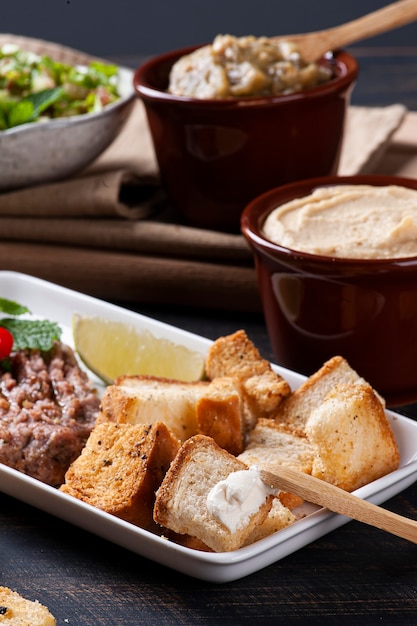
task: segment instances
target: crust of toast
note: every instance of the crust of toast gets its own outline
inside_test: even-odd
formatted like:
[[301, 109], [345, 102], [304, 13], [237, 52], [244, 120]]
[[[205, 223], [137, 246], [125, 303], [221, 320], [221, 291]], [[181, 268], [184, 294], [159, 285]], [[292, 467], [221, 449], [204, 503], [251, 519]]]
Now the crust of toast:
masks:
[[155, 494], [179, 448], [180, 443], [163, 423], [159, 422], [149, 425], [116, 424], [111, 422], [97, 424], [93, 430], [82, 453], [72, 464], [66, 474], [65, 481], [60, 490], [100, 509], [143, 528], [154, 529], [153, 510]]
[[259, 417], [266, 417], [278, 408], [283, 399], [292, 391], [287, 381], [273, 370], [269, 361], [263, 359], [258, 350], [248, 337], [244, 330], [239, 330], [232, 334], [219, 338], [209, 347], [205, 367], [208, 378], [212, 380], [217, 377], [230, 376], [238, 378], [241, 382], [243, 387], [247, 421], [249, 429], [253, 427]]
[[355, 383], [360, 384], [365, 382], [342, 356], [335, 356], [324, 363], [322, 367], [314, 373], [297, 389], [287, 396], [274, 413], [274, 419], [285, 429], [300, 436], [306, 436], [305, 428], [306, 423], [312, 411], [320, 405], [328, 394], [337, 384], [344, 383]]
[[154, 520], [159, 524], [177, 533], [189, 535], [198, 539], [215, 552], [222, 552], [235, 550], [243, 546], [252, 531], [264, 522], [271, 508], [273, 496], [269, 496], [257, 512], [253, 514], [245, 525], [232, 533], [209, 512], [206, 502], [208, 494], [214, 485], [227, 477], [232, 472], [248, 469], [246, 465], [220, 447], [209, 437], [197, 434], [182, 445], [157, 493], [154, 509]]
[[174, 435], [182, 442], [197, 434], [205, 434], [214, 438], [219, 445], [233, 454], [239, 454], [243, 449], [246, 432], [241, 387], [239, 380], [229, 377], [218, 378], [212, 381], [185, 382], [149, 376], [120, 376], [112, 386], [107, 387], [103, 395], [98, 423], [106, 421], [135, 424], [142, 423], [150, 424], [156, 421], [164, 422]]
[[255, 428], [250, 432], [248, 443], [243, 453], [237, 457], [249, 466], [256, 465], [273, 472], [275, 467], [284, 466], [290, 467], [306, 473], [311, 473], [316, 452], [315, 446], [308, 441], [306, 437], [301, 437], [296, 434], [287, 432], [280, 427], [274, 420], [266, 418], [260, 418]]
[[107, 387], [103, 394], [98, 422], [105, 421], [113, 421], [117, 423], [138, 424], [149, 424], [159, 421], [164, 422], [171, 431], [181, 442], [197, 433], [197, 424], [195, 406], [198, 399], [206, 394], [209, 385], [208, 381], [185, 382], [150, 376], [119, 376], [113, 384]]
[[50, 612], [47, 607], [43, 605], [37, 600], [33, 601], [25, 598], [17, 592], [12, 590], [7, 587], [0, 586], [0, 604], [2, 611], [0, 618], [0, 622], [5, 623], [9, 626], [56, 626], [56, 620]]
[[[248, 443], [244, 451], [237, 457], [249, 466], [255, 465], [272, 472], [278, 471], [280, 466], [290, 467], [309, 474], [311, 473], [316, 452], [315, 446], [308, 441], [305, 437], [301, 437], [296, 434], [285, 431], [273, 419], [261, 418], [250, 434]], [[279, 496], [282, 503], [289, 509], [294, 509], [304, 501], [301, 497], [283, 491]]]
[[297, 518], [282, 501], [280, 497], [275, 497], [272, 503], [271, 509], [263, 523], [258, 526], [254, 529], [246, 540], [245, 545], [249, 545], [285, 528], [295, 522]]
[[217, 444], [233, 455], [237, 455], [243, 451], [245, 443], [246, 432], [240, 383], [235, 379], [228, 377], [214, 379], [208, 386], [207, 393], [198, 400], [196, 404], [197, 433], [212, 437]]
[[309, 440], [316, 446], [318, 453], [313, 463], [312, 474], [347, 491], [352, 491], [398, 468], [400, 457], [399, 451], [391, 428], [379, 397], [369, 385], [365, 384], [338, 384], [311, 414], [306, 425], [306, 433]]

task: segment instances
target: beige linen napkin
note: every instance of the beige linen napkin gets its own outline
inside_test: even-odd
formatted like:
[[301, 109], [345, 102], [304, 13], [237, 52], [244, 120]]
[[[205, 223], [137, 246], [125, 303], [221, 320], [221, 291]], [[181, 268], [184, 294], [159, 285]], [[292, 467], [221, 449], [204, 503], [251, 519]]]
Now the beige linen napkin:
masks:
[[132, 172], [121, 169], [82, 176], [77, 178], [2, 194], [0, 196], [0, 216], [31, 217], [34, 223], [40, 218], [47, 217], [79, 218], [92, 217], [120, 217], [130, 219], [137, 219], [146, 217], [154, 211], [155, 203], [161, 195], [159, 184], [150, 179], [138, 178]]
[[369, 174], [375, 172], [386, 153], [392, 137], [405, 118], [407, 112], [406, 107], [400, 104], [396, 104], [380, 108], [360, 107], [351, 107], [348, 113], [345, 131], [345, 139], [339, 166], [339, 175]]
[[395, 175], [413, 178], [417, 178], [417, 112], [412, 111], [407, 114], [402, 124], [394, 134], [387, 150], [382, 160], [378, 165], [378, 173], [383, 174]]
[[7, 233], [2, 239], [40, 243], [53, 243], [63, 245], [70, 243], [72, 246], [110, 250], [119, 250], [171, 258], [198, 259], [212, 261], [216, 260], [238, 264], [252, 265], [252, 255], [242, 236], [202, 230], [185, 226], [141, 220], [134, 222], [125, 220], [91, 219], [74, 220], [53, 218], [41, 220], [4, 217], [0, 219], [0, 232]]
[[189, 261], [181, 259], [142, 255], [116, 251], [110, 253], [106, 250], [9, 242], [0, 242], [0, 269], [13, 270], [33, 275], [103, 299], [158, 304], [172, 304], [184, 307], [260, 313], [260, 308], [257, 286], [253, 268], [224, 264], [216, 262]]

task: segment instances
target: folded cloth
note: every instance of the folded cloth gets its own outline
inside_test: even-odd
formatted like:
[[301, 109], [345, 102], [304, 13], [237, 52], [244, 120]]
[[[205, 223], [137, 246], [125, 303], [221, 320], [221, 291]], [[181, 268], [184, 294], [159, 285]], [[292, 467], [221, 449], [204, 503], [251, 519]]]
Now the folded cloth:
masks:
[[383, 159], [378, 165], [378, 173], [384, 175], [396, 175], [415, 179], [417, 176], [417, 112], [408, 112], [403, 122], [393, 136], [388, 149], [385, 154]]
[[3, 217], [0, 221], [0, 233], [8, 233], [2, 237], [9, 240], [39, 243], [50, 243], [108, 250], [120, 250], [169, 258], [198, 259], [210, 261], [221, 261], [236, 264], [252, 265], [252, 255], [248, 246], [242, 236], [203, 230], [176, 224], [142, 220], [133, 222], [125, 220], [91, 219], [76, 220], [52, 218], [36, 220], [24, 217], [13, 218]]
[[0, 242], [0, 269], [13, 270], [36, 276], [103, 299], [156, 304], [170, 304], [186, 307], [260, 313], [260, 308], [257, 285], [253, 268], [225, 264], [196, 261], [192, 262], [181, 259], [154, 257], [134, 253], [118, 252], [96, 249], [9, 242]]
[[348, 112], [345, 133], [345, 139], [339, 166], [339, 175], [371, 174], [375, 172], [387, 152], [392, 136], [404, 121], [407, 111], [406, 106], [399, 104], [395, 104], [384, 107], [351, 107]]
[[139, 177], [128, 170], [119, 170], [90, 173], [80, 177], [37, 187], [32, 187], [0, 195], [0, 216], [21, 216], [32, 217], [34, 222], [43, 217], [63, 217], [82, 218], [95, 216], [100, 217], [120, 217], [130, 219], [139, 219], [149, 216], [155, 209], [156, 203], [162, 196], [159, 182], [151, 178]]

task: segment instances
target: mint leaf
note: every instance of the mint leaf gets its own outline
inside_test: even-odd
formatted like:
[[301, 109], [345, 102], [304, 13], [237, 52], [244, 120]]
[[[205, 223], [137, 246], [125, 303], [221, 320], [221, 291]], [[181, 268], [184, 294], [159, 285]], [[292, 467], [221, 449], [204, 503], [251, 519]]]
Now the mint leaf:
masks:
[[26, 313], [30, 313], [28, 308], [13, 301], [0, 297], [0, 311], [9, 315], [21, 315]]
[[51, 349], [55, 340], [59, 340], [62, 332], [60, 326], [56, 323], [45, 320], [26, 320], [11, 318], [4, 318], [0, 320], [0, 324], [11, 332], [14, 338], [13, 351], [27, 348], [32, 349], [38, 349], [42, 351], [47, 351]]
[[17, 103], [10, 109], [8, 119], [8, 127], [11, 128], [25, 123], [30, 122], [34, 115], [34, 108], [32, 103], [22, 101]]
[[8, 123], [9, 127], [17, 126], [26, 123], [36, 121], [44, 110], [45, 110], [59, 99], [64, 94], [64, 87], [59, 87], [57, 88], [47, 89], [28, 95], [20, 100], [10, 108], [8, 116]]
[[[0, 325], [10, 331], [14, 338], [13, 351], [25, 349], [38, 349], [45, 352], [49, 351], [52, 347], [55, 340], [59, 340], [61, 336], [62, 330], [57, 323], [46, 320], [37, 320], [19, 319], [18, 316], [31, 312], [28, 308], [14, 301], [0, 297]], [[1, 313], [8, 315], [13, 317], [2, 317]]]

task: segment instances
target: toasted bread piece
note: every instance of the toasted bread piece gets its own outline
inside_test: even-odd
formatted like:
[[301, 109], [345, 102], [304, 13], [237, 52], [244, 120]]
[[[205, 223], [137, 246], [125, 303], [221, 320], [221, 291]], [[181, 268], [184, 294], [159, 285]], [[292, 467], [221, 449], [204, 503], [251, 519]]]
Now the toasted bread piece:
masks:
[[229, 377], [220, 377], [215, 379], [208, 385], [206, 394], [199, 398], [196, 404], [197, 433], [212, 437], [219, 446], [236, 456], [243, 451], [245, 442], [246, 434], [245, 422], [240, 384], [237, 380]]
[[219, 378], [212, 381], [185, 382], [149, 376], [121, 376], [116, 380], [114, 385], [108, 386], [103, 394], [98, 422], [110, 420], [119, 423], [152, 423], [156, 421], [163, 421], [175, 436], [182, 442], [196, 434], [206, 434], [212, 436], [220, 445], [233, 454], [237, 454], [243, 450], [245, 432], [245, 420], [241, 395], [241, 386], [238, 380], [229, 377]]
[[258, 350], [247, 336], [244, 330], [239, 330], [232, 334], [218, 338], [209, 348], [206, 360], [206, 372], [209, 379], [213, 379], [222, 376], [230, 376], [238, 378], [243, 385], [248, 427], [253, 427], [259, 417], [266, 417], [276, 409], [291, 390], [288, 382], [273, 370], [269, 362], [262, 358]]
[[211, 489], [219, 482], [225, 479], [233, 472], [248, 469], [246, 465], [218, 446], [212, 438], [202, 435], [196, 435], [183, 444], [166, 475], [157, 493], [154, 511], [154, 519], [157, 523], [178, 533], [195, 537], [216, 552], [230, 551], [240, 548], [245, 542], [252, 531], [265, 520], [271, 507], [273, 496], [268, 496], [265, 501], [243, 526], [232, 532], [211, 514], [207, 506], [207, 497]]
[[198, 399], [208, 392], [209, 381], [184, 382], [151, 376], [119, 376], [113, 385], [108, 386], [102, 396], [100, 414], [98, 418], [99, 422], [109, 420], [119, 423], [142, 424], [149, 424], [158, 421], [164, 422], [171, 431], [181, 442], [197, 433], [197, 420], [195, 407]]
[[296, 521], [296, 516], [284, 505], [279, 497], [274, 497], [270, 511], [264, 522], [255, 528], [254, 529], [246, 540], [245, 545], [249, 545], [274, 533], [290, 525]]
[[249, 466], [256, 465], [273, 472], [275, 467], [284, 466], [290, 467], [306, 473], [311, 473], [316, 452], [315, 446], [309, 442], [306, 438], [282, 430], [279, 424], [268, 418], [260, 418], [254, 429], [250, 432], [248, 443], [244, 451], [237, 458]]
[[274, 415], [275, 420], [283, 427], [289, 431], [301, 436], [305, 436], [305, 429], [306, 423], [312, 411], [319, 406], [330, 391], [339, 383], [352, 383], [361, 384], [365, 382], [342, 356], [335, 356], [327, 361], [320, 369], [313, 374], [297, 389], [290, 394], [285, 399], [279, 406]]
[[281, 491], [278, 496], [279, 499], [283, 505], [291, 511], [292, 511], [302, 504], [304, 501], [303, 497], [287, 492]]
[[0, 606], [1, 610], [0, 617], [0, 623], [4, 623], [8, 626], [56, 626], [56, 620], [46, 607], [36, 600], [32, 601], [25, 598], [15, 591], [1, 585], [0, 590]]
[[[283, 465], [310, 474], [312, 470], [316, 449], [307, 439], [281, 429], [280, 425], [270, 418], [260, 418], [250, 434], [246, 448], [237, 458], [250, 466], [255, 465], [272, 472]], [[296, 508], [303, 502], [303, 498], [283, 491], [279, 496], [282, 503], [290, 509]]]
[[153, 509], [155, 494], [181, 444], [161, 421], [148, 425], [116, 424], [112, 422], [105, 422], [95, 426], [81, 454], [72, 464], [66, 474], [64, 485], [60, 486], [60, 490], [102, 510], [141, 527], [153, 529]]
[[352, 491], [396, 469], [399, 464], [400, 457], [397, 445], [380, 398], [368, 384], [338, 384], [312, 412], [306, 423], [305, 430], [309, 441], [317, 447], [318, 454], [313, 463], [312, 474], [347, 491]]

